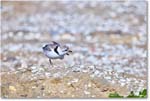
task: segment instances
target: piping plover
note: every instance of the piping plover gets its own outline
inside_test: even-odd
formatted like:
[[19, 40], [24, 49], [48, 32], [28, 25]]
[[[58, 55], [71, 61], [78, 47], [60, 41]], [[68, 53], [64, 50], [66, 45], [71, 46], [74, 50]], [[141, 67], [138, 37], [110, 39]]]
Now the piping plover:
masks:
[[50, 64], [53, 65], [51, 59], [64, 59], [65, 54], [66, 55], [70, 55], [68, 54], [73, 51], [69, 50], [69, 47], [65, 45], [62, 45], [54, 41], [51, 42], [53, 43], [47, 44], [43, 47], [43, 51], [46, 57], [50, 58], [49, 59]]

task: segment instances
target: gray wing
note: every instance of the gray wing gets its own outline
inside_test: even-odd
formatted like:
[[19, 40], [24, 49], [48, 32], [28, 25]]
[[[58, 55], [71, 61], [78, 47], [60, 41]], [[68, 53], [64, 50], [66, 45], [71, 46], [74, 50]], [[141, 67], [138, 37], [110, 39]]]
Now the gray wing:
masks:
[[60, 44], [54, 41], [52, 41], [54, 45], [60, 46]]

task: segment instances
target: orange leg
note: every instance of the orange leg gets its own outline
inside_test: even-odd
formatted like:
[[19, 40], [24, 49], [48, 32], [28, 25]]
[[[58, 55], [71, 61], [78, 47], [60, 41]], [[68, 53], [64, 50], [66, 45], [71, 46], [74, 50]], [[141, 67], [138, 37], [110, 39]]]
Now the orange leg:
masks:
[[52, 59], [49, 59], [50, 65], [53, 65], [52, 61], [50, 60]]

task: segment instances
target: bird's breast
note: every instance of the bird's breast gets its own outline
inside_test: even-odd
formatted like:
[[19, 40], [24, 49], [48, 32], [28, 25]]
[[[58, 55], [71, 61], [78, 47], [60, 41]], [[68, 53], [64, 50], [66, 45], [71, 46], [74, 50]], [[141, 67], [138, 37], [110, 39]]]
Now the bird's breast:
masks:
[[48, 58], [55, 59], [59, 58], [60, 56], [52, 50], [53, 51], [44, 51], [44, 53]]

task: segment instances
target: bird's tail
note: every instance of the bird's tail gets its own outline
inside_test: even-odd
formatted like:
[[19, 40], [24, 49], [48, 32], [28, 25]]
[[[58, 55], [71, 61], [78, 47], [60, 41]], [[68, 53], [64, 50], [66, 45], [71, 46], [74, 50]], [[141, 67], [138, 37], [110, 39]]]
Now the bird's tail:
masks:
[[69, 51], [65, 54], [68, 55], [70, 55], [68, 54], [73, 52], [71, 50], [67, 50]]

